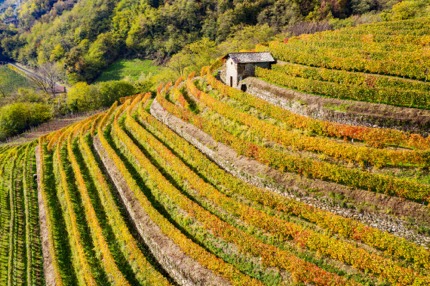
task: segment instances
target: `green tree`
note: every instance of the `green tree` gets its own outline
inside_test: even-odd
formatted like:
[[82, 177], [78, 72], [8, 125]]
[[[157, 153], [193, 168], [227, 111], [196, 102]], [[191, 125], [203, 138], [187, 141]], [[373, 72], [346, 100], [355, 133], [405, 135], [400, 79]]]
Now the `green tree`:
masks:
[[186, 75], [194, 71], [198, 71], [204, 66], [210, 64], [212, 60], [220, 56], [216, 43], [212, 41], [207, 38], [203, 38], [203, 39], [193, 43], [185, 46], [181, 51], [173, 56], [168, 63], [167, 67], [172, 70], [177, 77]]
[[224, 54], [232, 52], [236, 52], [242, 50], [249, 50], [254, 49], [257, 44], [266, 42], [272, 39], [274, 35], [273, 29], [266, 24], [262, 25], [250, 26], [239, 26], [235, 27], [234, 31], [228, 39], [219, 45], [219, 47], [221, 54]]
[[408, 1], [403, 1], [393, 6], [390, 14], [389, 15], [389, 20], [404, 20], [422, 16], [429, 15], [430, 10], [428, 6], [430, 2], [429, 0], [406, 0]]
[[121, 97], [127, 96], [135, 94], [136, 90], [132, 83], [124, 81], [109, 81], [103, 82], [94, 85], [90, 85], [85, 82], [79, 82], [71, 87], [67, 95], [67, 104], [70, 110], [80, 112], [94, 110], [104, 107], [108, 107]]
[[88, 111], [97, 109], [102, 106], [100, 100], [98, 91], [96, 86], [92, 85], [89, 85], [85, 82], [79, 82], [72, 86], [69, 90], [67, 96], [67, 104], [71, 111]]
[[97, 84], [97, 88], [99, 95], [98, 97], [100, 101], [101, 106], [108, 107], [112, 105], [115, 101], [122, 97], [132, 95], [136, 93], [136, 89], [131, 83], [124, 81], [108, 81], [106, 82], [102, 82]]

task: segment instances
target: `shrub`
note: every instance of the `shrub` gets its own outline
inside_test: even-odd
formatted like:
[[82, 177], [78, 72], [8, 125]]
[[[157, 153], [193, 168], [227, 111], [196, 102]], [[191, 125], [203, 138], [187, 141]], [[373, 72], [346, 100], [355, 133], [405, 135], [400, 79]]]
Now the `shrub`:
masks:
[[3, 106], [0, 110], [0, 141], [4, 140], [9, 137], [17, 134], [24, 131], [30, 127], [35, 126], [48, 120], [52, 118], [53, 114], [52, 108], [48, 104], [36, 103], [21, 102]]
[[103, 82], [93, 85], [89, 85], [84, 82], [80, 82], [74, 85], [69, 91], [67, 97], [67, 104], [72, 111], [88, 111], [110, 106], [117, 100], [122, 97], [132, 95], [136, 92], [135, 87], [131, 83], [124, 81], [106, 81], [108, 82]]

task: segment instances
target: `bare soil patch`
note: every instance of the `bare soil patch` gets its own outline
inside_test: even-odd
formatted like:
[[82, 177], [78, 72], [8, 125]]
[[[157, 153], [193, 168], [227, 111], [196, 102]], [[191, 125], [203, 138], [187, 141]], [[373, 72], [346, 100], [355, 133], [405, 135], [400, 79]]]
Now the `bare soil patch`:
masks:
[[49, 233], [47, 221], [47, 215], [46, 207], [44, 203], [40, 181], [41, 183], [42, 170], [40, 157], [41, 155], [39, 147], [36, 147], [36, 158], [37, 174], [38, 196], [39, 217], [40, 229], [41, 240], [43, 260], [43, 268], [46, 285], [51, 286], [58, 285], [56, 278], [52, 254], [49, 250], [54, 248], [54, 246], [49, 244], [53, 243], [49, 238]]
[[54, 131], [58, 130], [85, 119], [90, 116], [101, 111], [95, 111], [93, 112], [85, 113], [67, 116], [62, 118], [55, 118], [51, 120], [29, 130], [23, 133], [16, 136], [10, 138], [4, 142], [0, 142], [0, 146], [3, 144], [21, 144], [32, 141], [42, 136]]

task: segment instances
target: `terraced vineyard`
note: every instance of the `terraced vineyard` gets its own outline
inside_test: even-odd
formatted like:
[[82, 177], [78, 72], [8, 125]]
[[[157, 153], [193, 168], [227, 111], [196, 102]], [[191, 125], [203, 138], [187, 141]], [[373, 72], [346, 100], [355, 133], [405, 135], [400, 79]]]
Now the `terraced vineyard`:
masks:
[[[429, 186], [424, 170], [421, 178], [398, 177], [394, 174], [387, 174], [385, 168], [421, 170], [430, 164], [424, 155], [430, 142], [426, 139], [391, 130], [380, 130], [383, 140], [377, 149], [371, 139], [372, 129], [349, 126], [332, 126], [328, 123], [310, 119], [309, 123], [261, 100], [225, 86], [209, 74], [197, 80], [190, 78], [171, 87], [162, 88], [153, 104], [149, 94], [129, 99], [122, 105], [39, 139], [34, 158], [34, 144], [2, 150], [2, 233], [7, 234], [2, 236], [2, 276], [9, 285], [20, 284], [27, 279], [42, 285], [40, 241], [27, 229], [37, 229], [34, 212], [37, 208], [36, 185], [28, 168], [35, 168], [35, 158], [37, 162], [45, 278], [48, 285], [225, 284], [275, 284], [299, 282], [315, 284], [376, 284], [380, 283], [425, 284], [429, 282], [430, 254], [419, 239], [408, 240], [369, 226], [365, 222], [341, 216], [296, 200], [288, 185], [282, 185], [273, 173], [257, 174], [227, 164], [228, 157], [216, 153], [218, 149], [195, 132], [204, 132], [223, 145], [229, 154], [246, 155], [249, 164], [270, 166], [276, 172], [295, 177], [297, 173], [305, 181], [331, 180], [342, 188], [346, 186], [401, 197], [404, 204], [428, 203]], [[174, 133], [181, 123], [186, 126], [190, 136]], [[31, 239], [37, 239], [39, 247], [26, 248]], [[337, 137], [355, 138], [357, 143], [344, 142]], [[162, 119], [179, 117], [164, 124], [153, 116]], [[310, 135], [319, 124], [321, 135]], [[396, 144], [412, 149], [397, 149], [390, 147]]]
[[[422, 178], [415, 178], [428, 163], [425, 158], [427, 153], [429, 141], [423, 137], [413, 136], [394, 130], [378, 130], [381, 145], [376, 148], [370, 134], [377, 134], [375, 129], [340, 125], [302, 118], [273, 106], [264, 101], [223, 85], [210, 74], [196, 82], [189, 78], [185, 83], [177, 83], [175, 87], [161, 90], [152, 106], [152, 113], [193, 144], [224, 168], [250, 182], [260, 186], [267, 186], [280, 192], [295, 192], [284, 188], [325, 187], [320, 180], [334, 182], [338, 188], [354, 188], [357, 193], [362, 192], [372, 202], [372, 192], [386, 194], [405, 199], [404, 203], [414, 205], [411, 201], [428, 204], [429, 189], [427, 172], [422, 172]], [[263, 213], [255, 213], [256, 209], [240, 211], [244, 206], [231, 207], [227, 212], [241, 218], [242, 222], [282, 239], [278, 242], [274, 237], [269, 240], [274, 246], [292, 250], [290, 254], [302, 258], [305, 252], [306, 261], [315, 263], [318, 267], [346, 278], [350, 282], [375, 282], [371, 277], [393, 283], [410, 284], [428, 279], [425, 271], [421, 278], [399, 281], [409, 276], [406, 261], [400, 262], [406, 253], [401, 254], [397, 252], [404, 241], [375, 229], [370, 231], [383, 239], [369, 238], [363, 239], [369, 228], [356, 221], [347, 219], [325, 212], [320, 212], [312, 218], [300, 210], [304, 205], [288, 199], [289, 211], [268, 219]], [[262, 198], [263, 191], [256, 189], [252, 193], [249, 186], [236, 189], [241, 201], [245, 198], [265, 207], [268, 214], [274, 215], [272, 205], [278, 210], [277, 200], [284, 203], [286, 199], [271, 193]], [[241, 161], [225, 156], [228, 152], [254, 159], [240, 164], [228, 163]], [[326, 199], [320, 190], [302, 190], [309, 197], [315, 191], [315, 201]], [[257, 174], [261, 165], [269, 166], [274, 171]], [[254, 164], [256, 173], [246, 173], [247, 164]], [[359, 140], [354, 143], [339, 141], [337, 137]], [[206, 171], [203, 176], [208, 180], [216, 171]], [[351, 266], [348, 270], [338, 268], [339, 262]], [[390, 172], [394, 169], [406, 171], [401, 176]], [[383, 146], [397, 145], [416, 149], [391, 148]], [[313, 179], [313, 183], [303, 182], [296, 184], [291, 181]], [[208, 162], [200, 166], [191, 165], [198, 170], [206, 168]], [[284, 186], [285, 177], [291, 180], [290, 186]], [[325, 263], [317, 262], [321, 255], [327, 259]], [[221, 176], [212, 182], [216, 187], [221, 180]], [[178, 147], [175, 151], [180, 154], [185, 147]], [[167, 111], [177, 117], [173, 120]], [[423, 209], [424, 215], [428, 215], [428, 209]], [[207, 135], [216, 140], [211, 143]], [[319, 136], [311, 133], [319, 130]], [[205, 160], [201, 153], [199, 160]], [[412, 254], [416, 251], [406, 250]]]
[[260, 50], [269, 50], [281, 63], [275, 66], [273, 70], [258, 69], [256, 73], [258, 77], [273, 83], [309, 93], [342, 99], [348, 99], [401, 106], [430, 109], [429, 82], [430, 76], [428, 68], [430, 61], [429, 46], [429, 17], [424, 19], [362, 25], [356, 27], [289, 38], [282, 42], [278, 41], [269, 43], [268, 47], [260, 46]]
[[[109, 110], [42, 137], [36, 142], [19, 146], [0, 146], [0, 285], [209, 285], [430, 285], [430, 172], [430, 137], [398, 130], [345, 124], [304, 116], [245, 92], [226, 86], [213, 75], [213, 68], [204, 68], [201, 75], [178, 79], [175, 84], [160, 85], [155, 97], [148, 93], [124, 98], [121, 105], [116, 103]], [[298, 73], [306, 74], [312, 68], [289, 64]], [[273, 71], [290, 69], [286, 65], [277, 67]], [[327, 76], [318, 69], [314, 76]], [[333, 33], [333, 42], [340, 36]], [[330, 70], [329, 77], [337, 71]]]
[[40, 239], [37, 188], [37, 184], [34, 175], [36, 171], [34, 144], [29, 144], [16, 147], [2, 147], [0, 157], [0, 285], [43, 285], [44, 279], [43, 273], [41, 243]]

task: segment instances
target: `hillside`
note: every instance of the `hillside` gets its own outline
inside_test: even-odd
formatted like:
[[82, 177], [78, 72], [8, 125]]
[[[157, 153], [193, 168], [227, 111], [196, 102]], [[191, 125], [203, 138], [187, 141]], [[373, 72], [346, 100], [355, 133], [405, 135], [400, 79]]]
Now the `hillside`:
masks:
[[[260, 0], [256, 1], [244, 0], [227, 1], [215, 0], [196, 1], [152, 0], [123, 0], [119, 1], [105, 0], [90, 1], [86, 0], [77, 1], [73, 0], [61, 1], [24, 0], [18, 14], [18, 26], [7, 31], [9, 35], [2, 40], [2, 32], [0, 27], [1, 52], [19, 63], [35, 66], [48, 62], [59, 62], [67, 72], [70, 82], [84, 81], [91, 82], [110, 64], [119, 58], [138, 58], [154, 59], [159, 63], [163, 63], [177, 53], [186, 45], [205, 38], [220, 43], [247, 26], [260, 26], [267, 25], [276, 34], [296, 25], [300, 28], [303, 21], [312, 22], [323, 21], [322, 29], [331, 27], [328, 23], [328, 19], [343, 19], [353, 15], [364, 15], [368, 12], [368, 19], [378, 19], [374, 13], [388, 10], [400, 0], [376, 0], [371, 2], [364, 0], [341, 1], [279, 0]], [[420, 8], [426, 0], [421, 0], [419, 5], [406, 6], [407, 11]], [[410, 13], [406, 16], [412, 17], [419, 12]]]
[[256, 78], [247, 79], [248, 92], [275, 103], [275, 97], [284, 98], [286, 102], [296, 102], [296, 105], [284, 103], [291, 111], [305, 115], [310, 115], [322, 119], [346, 123], [393, 128], [416, 132], [427, 135], [430, 129], [430, 89], [428, 69], [430, 62], [429, 46], [430, 18], [422, 18], [412, 20], [378, 23], [295, 37], [286, 38], [281, 41], [273, 41], [265, 45], [259, 45], [256, 51], [270, 51], [278, 61], [270, 70], [260, 68], [256, 70]]
[[421, 18], [412, 20], [364, 25], [327, 32], [288, 38], [281, 42], [271, 42], [267, 47], [259, 46], [263, 50], [268, 49], [281, 62], [271, 71], [261, 70], [257, 71], [257, 76], [274, 83], [300, 90], [305, 92], [343, 99], [350, 99], [408, 107], [430, 109], [430, 100], [428, 93], [430, 86], [427, 82], [430, 78], [428, 67], [430, 63], [429, 44], [430, 18]]
[[[418, 61], [412, 56], [428, 46], [419, 44], [429, 36], [426, 19], [375, 24], [296, 37], [259, 46], [263, 50], [269, 49], [279, 61], [271, 70], [257, 69], [257, 78], [245, 79], [247, 92], [223, 84], [222, 60], [196, 74], [178, 78], [175, 83], [160, 84], [157, 91], [123, 98], [108, 110], [22, 145], [0, 145], [0, 285], [229, 285], [430, 285], [430, 139], [424, 126], [430, 116], [425, 57]], [[391, 54], [398, 50], [399, 56], [414, 67], [402, 69], [402, 63], [390, 66]], [[398, 119], [384, 124], [397, 128], [379, 128], [375, 119], [383, 110], [386, 121]], [[399, 44], [390, 51], [387, 43], [398, 37], [401, 42], [408, 36], [408, 45]], [[371, 49], [359, 54], [369, 38], [376, 40]], [[344, 54], [328, 52], [336, 46], [343, 46]]]

